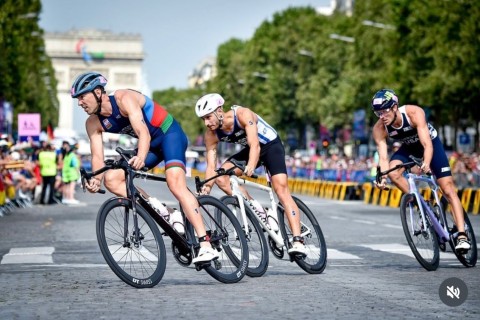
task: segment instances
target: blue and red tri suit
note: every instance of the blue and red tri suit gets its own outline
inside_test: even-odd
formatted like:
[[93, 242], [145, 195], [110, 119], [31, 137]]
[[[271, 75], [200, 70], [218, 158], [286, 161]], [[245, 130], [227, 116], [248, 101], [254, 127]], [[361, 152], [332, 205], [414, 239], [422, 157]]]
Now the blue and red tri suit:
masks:
[[[150, 148], [145, 161], [146, 167], [152, 168], [162, 161], [165, 161], [165, 170], [174, 167], [180, 167], [185, 170], [186, 159], [185, 154], [188, 144], [188, 140], [183, 130], [176, 120], [164, 108], [148, 97], [144, 96], [146, 101], [142, 109], [143, 116], [151, 137]], [[112, 114], [107, 117], [100, 115], [98, 117], [104, 130], [111, 133], [126, 134], [138, 139], [134, 131], [128, 117], [121, 116], [121, 114], [113, 92], [109, 96], [112, 107]]]

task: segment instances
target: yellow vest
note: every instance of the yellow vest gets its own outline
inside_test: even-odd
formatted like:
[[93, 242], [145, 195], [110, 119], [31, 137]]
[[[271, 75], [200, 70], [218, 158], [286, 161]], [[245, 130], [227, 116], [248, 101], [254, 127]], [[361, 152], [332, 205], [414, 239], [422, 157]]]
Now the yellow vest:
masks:
[[57, 170], [56, 157], [56, 153], [53, 151], [41, 151], [38, 156], [39, 157], [39, 161], [40, 169], [41, 176], [56, 176]]

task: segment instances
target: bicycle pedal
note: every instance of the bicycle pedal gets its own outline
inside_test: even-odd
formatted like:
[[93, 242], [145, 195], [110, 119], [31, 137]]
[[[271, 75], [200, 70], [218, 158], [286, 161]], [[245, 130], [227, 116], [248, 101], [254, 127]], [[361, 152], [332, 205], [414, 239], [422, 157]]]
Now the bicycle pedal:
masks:
[[201, 271], [203, 269], [211, 266], [211, 262], [213, 261], [208, 261], [204, 262], [201, 262], [195, 263], [195, 267], [197, 271]]
[[442, 252], [445, 252], [446, 251], [446, 247], [445, 243], [441, 243], [440, 242], [439, 247]]
[[307, 256], [307, 254], [299, 253], [291, 253], [293, 254], [289, 254], [290, 260], [292, 262], [300, 260], [304, 260]]

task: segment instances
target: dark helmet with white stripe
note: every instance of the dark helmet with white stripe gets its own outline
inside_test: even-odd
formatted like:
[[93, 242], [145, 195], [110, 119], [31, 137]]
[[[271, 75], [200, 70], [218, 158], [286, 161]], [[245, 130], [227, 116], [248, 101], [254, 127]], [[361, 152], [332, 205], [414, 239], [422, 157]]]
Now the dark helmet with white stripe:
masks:
[[71, 97], [76, 98], [83, 94], [94, 91], [98, 87], [105, 87], [107, 83], [107, 79], [99, 73], [93, 72], [87, 72], [78, 76], [74, 82], [71, 88]]
[[392, 107], [396, 104], [398, 105], [398, 98], [394, 91], [390, 89], [383, 89], [381, 90], [380, 90], [373, 96], [372, 101], [372, 107], [373, 111], [383, 110], [384, 109], [388, 109]]

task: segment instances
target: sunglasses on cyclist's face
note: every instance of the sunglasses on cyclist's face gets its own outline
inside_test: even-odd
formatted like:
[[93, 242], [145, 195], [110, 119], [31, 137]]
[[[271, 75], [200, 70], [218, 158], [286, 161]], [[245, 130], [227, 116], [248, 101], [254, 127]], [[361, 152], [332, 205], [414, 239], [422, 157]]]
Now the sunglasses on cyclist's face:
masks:
[[374, 111], [375, 115], [380, 118], [380, 117], [385, 115], [391, 111], [392, 109], [393, 108], [389, 108], [382, 110], [378, 111]]

